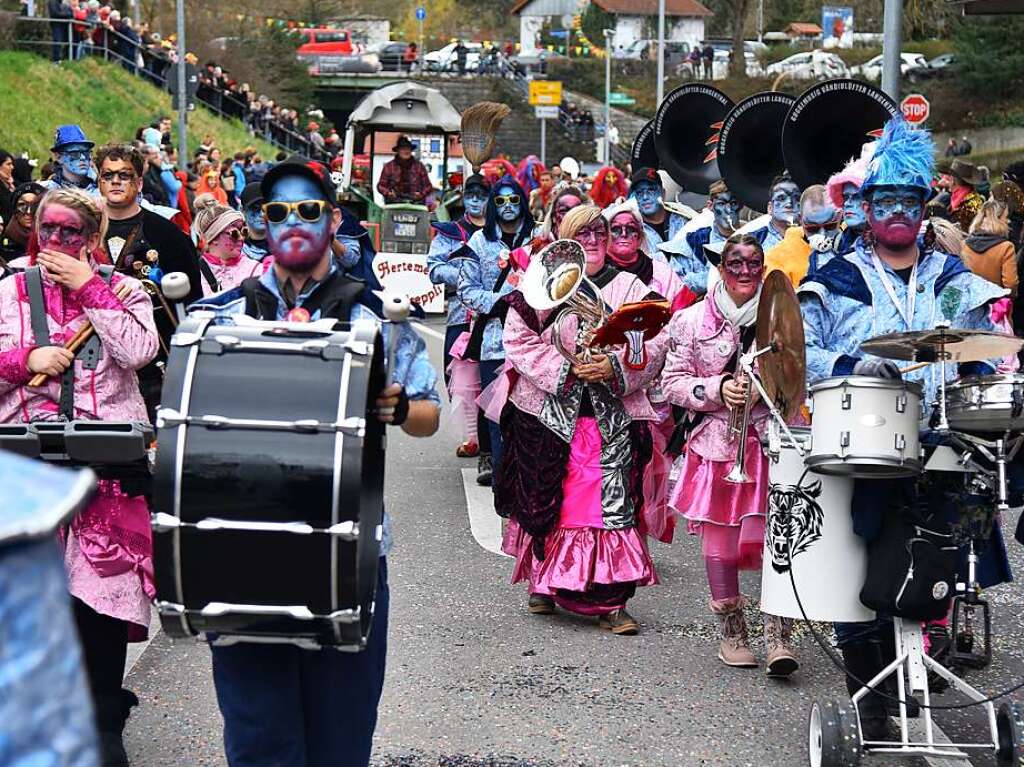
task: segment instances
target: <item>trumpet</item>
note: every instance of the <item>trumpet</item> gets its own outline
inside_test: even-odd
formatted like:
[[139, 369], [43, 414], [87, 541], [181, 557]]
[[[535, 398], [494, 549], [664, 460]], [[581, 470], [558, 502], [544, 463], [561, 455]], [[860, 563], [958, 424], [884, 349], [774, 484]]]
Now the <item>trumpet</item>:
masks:
[[[742, 381], [746, 386], [746, 394], [743, 408], [734, 408], [730, 415], [728, 435], [730, 442], [738, 440], [736, 458], [733, 466], [724, 479], [728, 482], [736, 484], [745, 484], [752, 481], [745, 471], [746, 435], [748, 431], [753, 400], [753, 383], [744, 367], [743, 355], [738, 353], [734, 379], [738, 382]], [[756, 342], [751, 348], [751, 356], [756, 355]]]

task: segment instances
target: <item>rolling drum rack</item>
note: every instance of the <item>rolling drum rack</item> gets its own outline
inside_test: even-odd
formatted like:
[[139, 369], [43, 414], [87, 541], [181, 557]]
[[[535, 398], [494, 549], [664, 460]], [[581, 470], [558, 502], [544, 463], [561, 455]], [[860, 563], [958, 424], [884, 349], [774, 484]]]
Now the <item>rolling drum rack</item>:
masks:
[[[921, 621], [893, 617], [897, 658], [870, 680], [853, 679], [862, 686], [851, 698], [852, 711], [844, 701], [813, 702], [808, 722], [808, 754], [811, 767], [856, 767], [864, 754], [885, 754], [954, 758], [963, 758], [968, 751], [993, 753], [999, 767], [1016, 767], [1024, 761], [1024, 704], [1006, 701], [996, 710], [995, 701], [1024, 685], [1019, 685], [996, 696], [987, 696], [925, 653]], [[913, 345], [909, 360], [918, 361], [918, 351], [930, 347], [926, 362], [940, 365], [936, 431], [963, 451], [958, 458], [959, 465], [995, 482], [996, 511], [1009, 509], [1006, 466], [1024, 443], [1024, 434], [1005, 433], [1002, 438], [990, 441], [952, 430], [947, 419], [945, 374], [947, 361], [968, 361], [969, 349], [956, 358], [947, 347], [971, 342], [972, 334], [984, 342], [997, 334], [974, 331], [952, 330], [941, 324], [934, 331], [897, 333], [867, 342], [861, 349], [885, 358], [908, 359], [904, 352]], [[869, 741], [863, 738], [858, 704], [876, 687], [895, 674], [899, 711], [899, 740]], [[932, 710], [967, 708], [976, 705], [983, 706], [990, 739], [984, 742], [958, 743], [936, 742]], [[932, 706], [928, 678], [931, 671], [971, 702], [952, 706]], [[957, 591], [963, 591], [969, 617], [979, 602], [975, 571], [978, 559], [972, 540], [968, 554], [968, 583], [957, 585]], [[912, 740], [909, 732], [908, 695], [921, 694], [920, 717], [923, 722], [924, 740]], [[972, 459], [975, 453], [995, 464], [995, 470], [987, 470]], [[906, 344], [900, 352], [886, 353], [906, 339]], [[980, 360], [1002, 355], [986, 353]], [[814, 638], [825, 648], [813, 627]], [[988, 622], [987, 604], [982, 608]]]

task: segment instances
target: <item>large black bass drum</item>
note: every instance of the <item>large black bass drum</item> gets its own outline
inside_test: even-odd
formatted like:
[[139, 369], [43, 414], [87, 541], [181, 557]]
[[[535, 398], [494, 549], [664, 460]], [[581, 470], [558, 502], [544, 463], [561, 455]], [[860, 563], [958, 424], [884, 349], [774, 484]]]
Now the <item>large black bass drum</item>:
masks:
[[158, 609], [164, 630], [172, 637], [200, 636], [216, 643], [291, 643], [308, 649], [333, 648], [355, 652], [365, 647], [372, 621], [382, 534], [385, 443], [384, 426], [372, 411], [376, 396], [385, 386], [385, 363], [378, 323], [369, 320], [334, 326], [330, 320], [306, 324], [259, 322], [242, 316], [236, 325], [215, 325], [211, 314], [198, 312], [182, 323], [173, 338], [158, 420], [153, 530]]

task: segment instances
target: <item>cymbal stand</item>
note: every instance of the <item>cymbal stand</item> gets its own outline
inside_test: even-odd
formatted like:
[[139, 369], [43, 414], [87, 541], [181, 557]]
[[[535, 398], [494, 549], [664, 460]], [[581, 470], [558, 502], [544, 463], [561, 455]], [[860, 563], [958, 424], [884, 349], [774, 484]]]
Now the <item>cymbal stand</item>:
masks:
[[754, 360], [763, 354], [775, 351], [775, 345], [773, 344], [762, 349], [745, 353], [739, 358], [739, 365], [758, 392], [762, 401], [769, 409], [771, 416], [779, 425], [801, 457], [805, 456], [806, 450], [803, 446], [794, 436], [774, 402], [770, 398], [753, 366]]

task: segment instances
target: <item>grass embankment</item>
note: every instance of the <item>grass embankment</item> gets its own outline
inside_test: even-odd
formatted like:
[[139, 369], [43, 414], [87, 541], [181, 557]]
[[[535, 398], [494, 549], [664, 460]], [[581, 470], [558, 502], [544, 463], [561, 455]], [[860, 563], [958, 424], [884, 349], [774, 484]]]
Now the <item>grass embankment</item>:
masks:
[[[138, 128], [163, 115], [175, 117], [168, 94], [116, 65], [92, 58], [73, 63], [65, 62], [56, 67], [41, 56], [23, 52], [0, 51], [0, 104], [4, 105], [0, 119], [0, 147], [14, 153], [26, 152], [32, 157], [45, 161], [49, 158], [55, 126], [65, 123], [78, 123], [97, 145], [111, 141], [129, 141], [134, 139]], [[220, 119], [199, 106], [189, 116], [188, 146], [193, 150], [205, 136], [212, 135], [227, 156], [251, 145], [267, 158], [272, 158], [277, 151], [271, 144], [251, 137], [239, 121]]]

